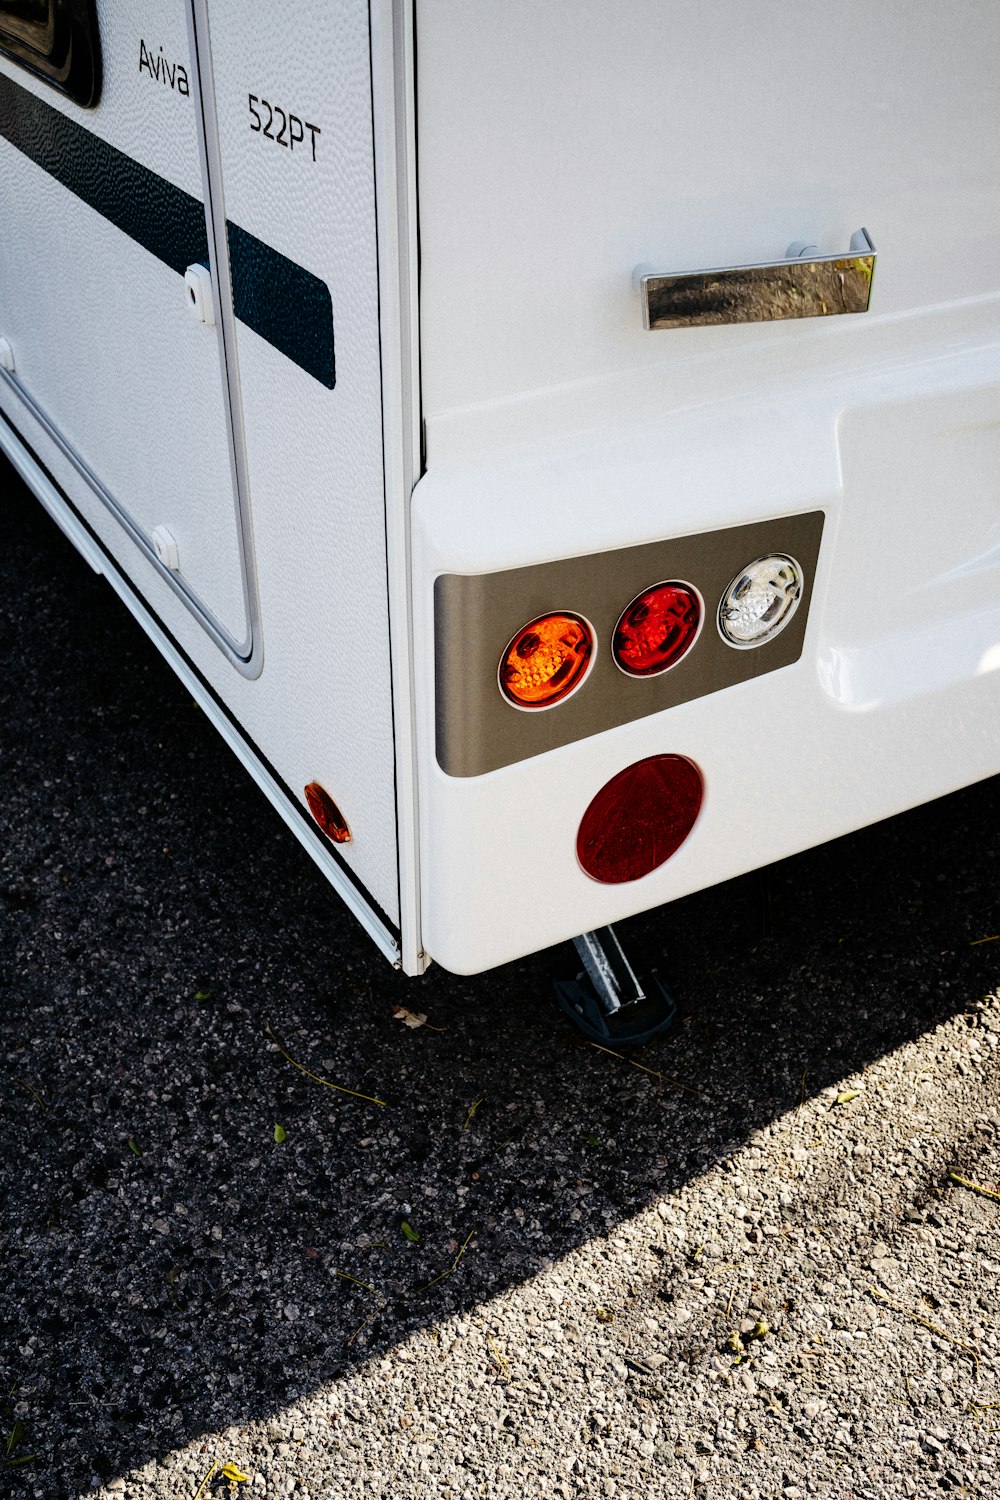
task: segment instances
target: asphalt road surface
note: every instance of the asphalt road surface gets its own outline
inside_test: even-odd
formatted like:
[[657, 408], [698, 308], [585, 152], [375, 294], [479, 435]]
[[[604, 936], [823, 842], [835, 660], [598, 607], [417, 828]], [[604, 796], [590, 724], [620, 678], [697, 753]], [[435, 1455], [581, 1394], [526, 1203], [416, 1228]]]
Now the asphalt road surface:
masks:
[[[992, 781], [624, 925], [630, 950], [669, 981], [682, 1010], [674, 1032], [626, 1061], [594, 1050], [555, 1011], [550, 980], [573, 971], [572, 950], [553, 950], [479, 978], [400, 979], [377, 954], [106, 585], [87, 568], [5, 469], [0, 472], [0, 1140], [0, 1488], [14, 1495], [188, 1500], [214, 1494], [325, 1496], [861, 1496], [994, 1495], [1000, 1406], [998, 1039], [1000, 1035], [1000, 782]], [[431, 1022], [411, 1031], [391, 1014], [400, 1002]], [[288, 1060], [317, 1075], [384, 1104], [332, 1091]]]

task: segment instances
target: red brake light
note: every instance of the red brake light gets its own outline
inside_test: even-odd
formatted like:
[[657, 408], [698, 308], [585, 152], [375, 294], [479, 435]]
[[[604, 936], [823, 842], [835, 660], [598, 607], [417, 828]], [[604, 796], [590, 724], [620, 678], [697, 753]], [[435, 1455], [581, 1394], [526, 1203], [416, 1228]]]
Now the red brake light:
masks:
[[605, 883], [619, 883], [634, 880], [646, 875], [670, 858], [687, 838], [697, 818], [703, 798], [703, 780], [697, 767], [683, 756], [663, 754], [640, 761], [618, 773], [593, 798], [582, 819], [577, 838], [577, 856], [584, 871], [595, 880]]
[[613, 637], [613, 654], [618, 665], [629, 675], [642, 676], [658, 674], [673, 666], [684, 656], [696, 639], [703, 618], [699, 596], [689, 585], [679, 582], [664, 582], [645, 590], [630, 603], [619, 618]]

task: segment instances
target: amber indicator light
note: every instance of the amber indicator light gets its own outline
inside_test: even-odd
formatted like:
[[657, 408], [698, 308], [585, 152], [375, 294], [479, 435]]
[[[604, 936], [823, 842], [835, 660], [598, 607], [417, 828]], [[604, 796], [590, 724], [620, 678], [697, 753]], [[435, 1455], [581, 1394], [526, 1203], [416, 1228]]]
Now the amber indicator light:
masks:
[[646, 676], [661, 673], [676, 665], [694, 643], [700, 628], [702, 612], [699, 596], [689, 585], [679, 582], [665, 582], [647, 589], [631, 602], [619, 618], [613, 637], [613, 655], [618, 666], [629, 675]]
[[502, 656], [499, 669], [499, 683], [504, 694], [514, 705], [530, 709], [550, 706], [564, 699], [581, 683], [587, 672], [594, 650], [593, 632], [584, 620], [574, 615], [553, 613], [540, 616], [523, 627], [512, 639]]
[[577, 856], [586, 874], [603, 883], [622, 883], [640, 878], [664, 863], [680, 848], [695, 824], [703, 799], [703, 779], [697, 767], [683, 756], [662, 753], [636, 763], [615, 775], [594, 797], [582, 819], [577, 838]]
[[350, 841], [352, 836], [348, 824], [334, 800], [320, 783], [313, 781], [304, 787], [304, 796], [311, 814], [323, 832], [335, 843], [342, 844]]

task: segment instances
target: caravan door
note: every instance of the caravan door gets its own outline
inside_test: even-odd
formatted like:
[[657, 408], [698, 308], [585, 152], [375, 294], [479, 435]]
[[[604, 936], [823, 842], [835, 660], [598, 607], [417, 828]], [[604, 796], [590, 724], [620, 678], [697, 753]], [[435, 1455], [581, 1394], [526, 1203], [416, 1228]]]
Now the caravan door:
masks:
[[247, 548], [236, 493], [224, 365], [212, 294], [196, 89], [184, 0], [149, 0], [102, 10], [90, 22], [95, 75], [87, 104], [68, 94], [57, 64], [47, 69], [45, 48], [55, 49], [61, 6], [37, 4], [26, 22], [24, 6], [0, 0], [0, 165], [7, 203], [31, 204], [31, 212], [7, 213], [0, 249], [0, 334], [7, 340], [18, 390], [36, 423], [59, 443], [141, 550], [232, 658], [245, 666], [254, 656], [253, 609], [245, 563]]

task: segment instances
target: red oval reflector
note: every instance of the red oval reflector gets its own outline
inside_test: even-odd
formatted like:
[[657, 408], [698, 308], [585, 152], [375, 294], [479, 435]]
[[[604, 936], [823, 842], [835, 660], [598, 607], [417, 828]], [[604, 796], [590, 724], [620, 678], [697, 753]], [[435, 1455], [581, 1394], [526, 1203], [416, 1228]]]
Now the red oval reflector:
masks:
[[634, 880], [646, 875], [670, 858], [687, 838], [697, 818], [703, 799], [703, 779], [696, 765], [680, 755], [662, 754], [640, 761], [618, 773], [594, 797], [582, 818], [577, 839], [577, 855], [584, 872], [602, 883], [619, 883]]
[[322, 831], [335, 843], [345, 843], [350, 841], [352, 836], [348, 825], [339, 808], [330, 795], [320, 783], [312, 781], [304, 789], [304, 796], [310, 811]]
[[643, 676], [660, 673], [675, 665], [688, 650], [698, 634], [702, 613], [698, 595], [690, 586], [679, 582], [665, 582], [647, 589], [631, 602], [618, 620], [613, 637], [613, 654], [618, 665], [629, 675]]

